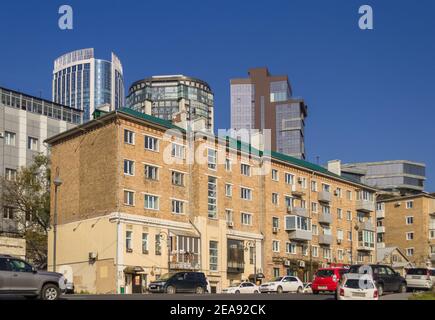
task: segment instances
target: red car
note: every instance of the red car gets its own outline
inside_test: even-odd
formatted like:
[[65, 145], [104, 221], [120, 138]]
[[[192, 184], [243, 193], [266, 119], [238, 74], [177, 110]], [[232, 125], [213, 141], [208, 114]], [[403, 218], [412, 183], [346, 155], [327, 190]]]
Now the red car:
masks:
[[343, 274], [347, 272], [347, 270], [343, 268], [322, 268], [317, 271], [315, 275], [314, 281], [312, 283], [312, 290], [313, 294], [317, 294], [322, 291], [323, 292], [330, 292], [335, 293], [337, 288], [338, 283], [340, 280]]

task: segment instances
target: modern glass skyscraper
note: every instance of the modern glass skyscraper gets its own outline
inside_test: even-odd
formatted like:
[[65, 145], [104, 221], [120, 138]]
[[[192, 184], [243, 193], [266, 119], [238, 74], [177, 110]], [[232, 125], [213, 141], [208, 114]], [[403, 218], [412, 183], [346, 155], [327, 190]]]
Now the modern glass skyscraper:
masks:
[[167, 120], [172, 120], [175, 114], [182, 112], [186, 112], [188, 120], [201, 119], [205, 120], [206, 129], [213, 130], [213, 114], [214, 98], [213, 93], [209, 85], [204, 81], [182, 75], [170, 75], [166, 76], [155, 76], [134, 82], [129, 89], [126, 106], [135, 110]]
[[111, 61], [102, 60], [94, 58], [94, 48], [88, 48], [75, 51], [65, 54], [54, 61], [52, 93], [53, 101], [77, 109], [84, 111], [83, 120], [86, 121], [90, 119], [95, 109], [102, 105], [106, 104], [110, 104], [110, 110], [118, 109], [124, 106], [124, 85], [122, 64], [116, 55], [112, 52]]
[[307, 116], [307, 107], [303, 99], [292, 96], [292, 91], [287, 76], [271, 76], [267, 68], [258, 68], [249, 70], [249, 77], [240, 79], [231, 79], [231, 128], [235, 130], [246, 129], [260, 129], [258, 130], [271, 129], [271, 149], [297, 158], [305, 159], [305, 145], [304, 141], [305, 119]]

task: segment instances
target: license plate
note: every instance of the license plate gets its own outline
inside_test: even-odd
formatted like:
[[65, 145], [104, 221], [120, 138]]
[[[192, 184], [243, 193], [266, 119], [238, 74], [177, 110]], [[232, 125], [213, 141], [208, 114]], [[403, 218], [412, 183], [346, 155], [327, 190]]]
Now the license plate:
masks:
[[352, 296], [357, 297], [366, 297], [366, 295], [367, 294], [358, 292], [354, 292], [353, 291]]
[[150, 289], [155, 289], [156, 287], [157, 286], [154, 285], [150, 286]]
[[319, 286], [318, 289], [321, 290], [326, 290], [327, 288], [327, 286]]
[[413, 276], [412, 279], [420, 279], [420, 277], [418, 276]]

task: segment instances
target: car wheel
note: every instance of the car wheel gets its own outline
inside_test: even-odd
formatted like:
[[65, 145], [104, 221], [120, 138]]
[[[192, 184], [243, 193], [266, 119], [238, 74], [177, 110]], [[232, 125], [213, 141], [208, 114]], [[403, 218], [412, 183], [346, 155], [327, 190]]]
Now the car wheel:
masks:
[[277, 289], [277, 293], [279, 294], [283, 293], [283, 289], [280, 285]]
[[298, 295], [299, 294], [303, 292], [303, 288], [301, 287], [300, 286], [297, 290]]
[[176, 292], [176, 288], [173, 286], [168, 286], [166, 290], [167, 293], [170, 294], [175, 294]]
[[259, 294], [259, 291], [257, 290], [254, 291], [255, 294]]
[[237, 290], [236, 289], [235, 294], [240, 294], [240, 292], [241, 291]]
[[204, 289], [201, 287], [197, 287], [195, 291], [196, 294], [203, 294], [204, 293]]
[[382, 284], [379, 284], [377, 288], [378, 290], [378, 295], [379, 297], [383, 295], [384, 291], [383, 291], [384, 289]]
[[56, 300], [58, 299], [60, 295], [60, 291], [58, 287], [54, 284], [47, 284], [45, 285], [44, 285], [41, 291], [41, 299], [46, 300]]
[[407, 292], [407, 288], [405, 284], [403, 283], [401, 283], [397, 292], [400, 293], [405, 293]]

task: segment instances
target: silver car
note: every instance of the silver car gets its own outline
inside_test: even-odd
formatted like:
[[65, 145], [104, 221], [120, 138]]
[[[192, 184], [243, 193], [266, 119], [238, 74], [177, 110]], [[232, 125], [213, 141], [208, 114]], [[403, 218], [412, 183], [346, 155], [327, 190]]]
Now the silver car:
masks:
[[57, 300], [65, 290], [67, 281], [62, 274], [53, 272], [38, 271], [32, 266], [23, 260], [6, 255], [0, 255], [0, 294], [19, 295], [25, 296], [27, 298], [39, 298], [45, 300]]
[[412, 268], [407, 270], [406, 279], [408, 289], [425, 289], [429, 290], [433, 287], [435, 280], [435, 270], [428, 268]]

